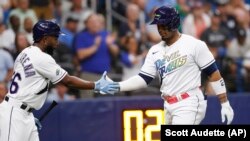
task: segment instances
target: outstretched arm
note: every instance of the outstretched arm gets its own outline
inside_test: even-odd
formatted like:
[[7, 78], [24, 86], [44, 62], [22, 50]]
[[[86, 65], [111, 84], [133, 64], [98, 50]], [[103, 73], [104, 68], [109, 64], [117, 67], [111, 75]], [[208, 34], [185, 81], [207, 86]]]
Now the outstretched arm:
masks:
[[86, 89], [84, 90], [90, 89], [94, 89], [95, 87], [95, 83], [90, 81], [84, 80], [74, 76], [68, 75], [66, 75], [60, 82], [69, 87], [71, 87], [79, 89]]
[[136, 90], [138, 89], [147, 87], [147, 83], [146, 82], [141, 76], [137, 75], [134, 76], [124, 81], [119, 82], [120, 90], [121, 91], [131, 91]]
[[[69, 87], [73, 87], [74, 88], [86, 90], [88, 89], [92, 89], [101, 93], [102, 94], [114, 94], [110, 91], [113, 91], [112, 87], [107, 88], [108, 85], [112, 83], [106, 79], [106, 76], [107, 72], [105, 71], [102, 76], [99, 80], [94, 82], [81, 79], [74, 76], [71, 76], [67, 74], [60, 82]], [[114, 88], [116, 89], [119, 87]]]
[[124, 81], [118, 82], [114, 82], [111, 80], [107, 80], [111, 83], [108, 84], [102, 89], [104, 93], [107, 93], [112, 94], [116, 93], [120, 91], [131, 91], [136, 90], [138, 89], [147, 87], [147, 83], [148, 84], [154, 79], [150, 77], [140, 73], [139, 74], [129, 78], [130, 79], [128, 79]]

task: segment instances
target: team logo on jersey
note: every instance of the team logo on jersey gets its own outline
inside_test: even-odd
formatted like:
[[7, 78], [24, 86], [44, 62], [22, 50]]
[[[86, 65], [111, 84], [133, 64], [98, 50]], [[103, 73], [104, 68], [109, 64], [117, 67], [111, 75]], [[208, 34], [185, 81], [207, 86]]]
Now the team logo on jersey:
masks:
[[164, 55], [164, 58], [162, 59], [158, 59], [155, 63], [155, 65], [159, 73], [162, 78], [167, 74], [171, 73], [178, 68], [179, 68], [184, 65], [187, 61], [187, 55], [180, 56], [182, 55], [178, 52], [180, 51], [177, 51], [169, 55]]
[[220, 80], [221, 86], [225, 86], [225, 83], [223, 79]]
[[56, 72], [57, 77], [60, 73], [60, 69], [57, 69]]

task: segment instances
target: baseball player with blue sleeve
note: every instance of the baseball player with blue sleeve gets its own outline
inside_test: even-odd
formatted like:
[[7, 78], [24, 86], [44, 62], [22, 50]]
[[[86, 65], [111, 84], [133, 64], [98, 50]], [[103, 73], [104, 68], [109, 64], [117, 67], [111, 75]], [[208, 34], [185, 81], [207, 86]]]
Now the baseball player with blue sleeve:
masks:
[[[66, 71], [59, 66], [51, 56], [53, 49], [57, 47], [58, 43], [58, 38], [61, 33], [60, 28], [55, 22], [47, 20], [41, 20], [36, 23], [33, 28], [33, 34], [34, 44], [26, 48], [20, 53], [15, 61], [14, 66], [14, 72], [8, 93], [7, 94], [4, 101], [0, 105], [0, 141], [39, 141], [39, 138], [37, 128], [35, 124], [35, 119], [32, 112], [34, 110], [39, 110], [43, 105], [46, 99], [49, 86], [50, 82], [53, 84], [61, 83], [69, 87], [72, 87], [80, 89], [92, 89], [96, 91], [101, 91], [106, 85], [110, 83], [105, 79], [106, 71], [100, 80], [94, 82], [83, 80], [74, 76], [70, 76]], [[106, 88], [105, 91], [110, 93]]]
[[227, 124], [229, 124], [233, 121], [234, 113], [227, 98], [226, 87], [223, 79], [220, 74], [213, 56], [204, 42], [188, 35], [181, 34], [177, 29], [180, 24], [180, 16], [174, 7], [162, 6], [155, 11], [154, 19], [151, 24], [156, 24], [160, 35], [161, 35], [162, 41], [150, 48], [139, 74], [121, 82], [113, 82], [106, 86], [105, 90], [112, 90], [105, 92], [113, 94], [119, 91], [130, 91], [145, 87], [158, 75], [161, 81], [161, 96], [164, 101], [165, 118], [166, 124], [181, 124], [196, 125], [201, 123], [205, 116], [207, 104], [207, 100], [201, 90], [201, 71], [205, 73], [208, 77], [211, 85], [221, 104], [221, 113], [222, 123], [227, 120]]

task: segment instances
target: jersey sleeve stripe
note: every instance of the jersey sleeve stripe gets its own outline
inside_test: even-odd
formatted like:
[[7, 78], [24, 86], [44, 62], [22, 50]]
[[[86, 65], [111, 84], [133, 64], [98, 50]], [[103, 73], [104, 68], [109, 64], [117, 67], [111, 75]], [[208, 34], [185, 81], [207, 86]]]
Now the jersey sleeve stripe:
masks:
[[144, 74], [140, 73], [138, 75], [142, 77], [145, 81], [147, 84], [148, 85], [153, 79], [153, 78]]
[[60, 78], [53, 82], [51, 83], [55, 84], [59, 82], [66, 76], [67, 72], [65, 71], [64, 73]]
[[213, 73], [218, 70], [218, 68], [215, 62], [213, 63], [204, 69], [202, 71], [209, 76]]
[[211, 61], [202, 67], [201, 68], [202, 70], [209, 66], [216, 61], [214, 60]]
[[146, 72], [142, 71], [139, 72], [150, 77], [155, 78], [155, 76]]

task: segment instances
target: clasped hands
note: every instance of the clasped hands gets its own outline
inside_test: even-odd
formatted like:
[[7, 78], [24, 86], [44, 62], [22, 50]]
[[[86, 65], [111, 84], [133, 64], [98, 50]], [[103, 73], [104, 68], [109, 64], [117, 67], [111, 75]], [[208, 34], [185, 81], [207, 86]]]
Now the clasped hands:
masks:
[[107, 76], [107, 72], [105, 71], [102, 76], [99, 80], [95, 82], [95, 86], [94, 91], [99, 92], [99, 93], [104, 95], [105, 94], [109, 94], [113, 95], [118, 92], [119, 92], [120, 88], [119, 84], [118, 82], [114, 82], [110, 79]]

